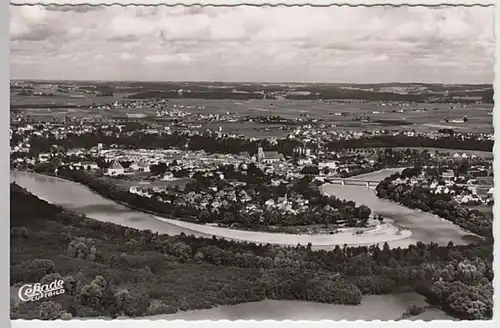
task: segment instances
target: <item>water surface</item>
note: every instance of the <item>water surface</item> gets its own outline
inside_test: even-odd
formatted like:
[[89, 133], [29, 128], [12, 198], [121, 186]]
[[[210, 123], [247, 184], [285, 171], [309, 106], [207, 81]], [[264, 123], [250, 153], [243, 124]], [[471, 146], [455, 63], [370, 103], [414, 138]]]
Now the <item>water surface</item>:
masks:
[[[162, 319], [169, 320], [282, 320], [398, 320], [410, 305], [427, 306], [423, 296], [415, 293], [407, 293], [391, 295], [372, 295], [364, 296], [362, 304], [357, 306], [328, 304], [302, 301], [288, 301], [266, 300], [259, 302], [244, 303], [230, 306], [223, 306], [211, 309], [180, 312], [174, 314], [160, 315], [144, 317], [143, 319], [158, 320]], [[440, 310], [430, 309], [414, 319], [431, 320], [452, 320], [452, 318]]]
[[[173, 236], [182, 232], [200, 237], [208, 237], [217, 236], [229, 239], [267, 244], [266, 243], [286, 245], [305, 245], [310, 242], [314, 249], [331, 249], [338, 245], [361, 245], [382, 244], [387, 241], [391, 247], [406, 247], [419, 241], [427, 243], [431, 241], [446, 244], [451, 240], [456, 244], [461, 244], [465, 243], [462, 238], [470, 234], [450, 223], [431, 214], [407, 208], [390, 201], [379, 199], [375, 194], [373, 189], [362, 186], [328, 184], [323, 186], [325, 192], [332, 194], [342, 199], [354, 200], [358, 205], [363, 204], [368, 206], [375, 212], [383, 215], [393, 220], [396, 225], [409, 230], [412, 233], [396, 233], [397, 229], [388, 229], [356, 236], [353, 232], [333, 235], [297, 235], [293, 234], [246, 231], [197, 224], [176, 220], [163, 218], [131, 209], [99, 195], [93, 192], [84, 185], [61, 179], [29, 172], [11, 171], [11, 180], [15, 182], [40, 198], [69, 210], [84, 214], [95, 219], [139, 229], [149, 229], [154, 232], [165, 233]], [[382, 170], [356, 177], [356, 179], [365, 178], [372, 180], [382, 178], [391, 174], [395, 170]]]

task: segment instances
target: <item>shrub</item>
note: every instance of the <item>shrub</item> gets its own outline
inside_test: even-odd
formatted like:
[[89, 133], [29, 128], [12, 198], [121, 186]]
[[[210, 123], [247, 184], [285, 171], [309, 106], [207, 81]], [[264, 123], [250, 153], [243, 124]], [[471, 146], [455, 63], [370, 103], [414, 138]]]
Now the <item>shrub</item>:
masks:
[[62, 306], [58, 303], [57, 303], [50, 301], [45, 301], [40, 305], [40, 309], [39, 316], [41, 320], [54, 320], [59, 319], [64, 312], [63, 311]]
[[10, 234], [12, 238], [23, 238], [23, 239], [28, 237], [28, 231], [26, 227], [14, 227], [12, 228], [11, 229]]

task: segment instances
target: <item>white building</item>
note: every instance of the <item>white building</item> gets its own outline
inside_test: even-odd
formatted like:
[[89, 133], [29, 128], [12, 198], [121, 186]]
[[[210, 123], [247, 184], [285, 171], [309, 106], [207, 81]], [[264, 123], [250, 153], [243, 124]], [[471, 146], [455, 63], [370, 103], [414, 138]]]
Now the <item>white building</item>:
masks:
[[262, 147], [259, 147], [258, 150], [257, 158], [258, 162], [265, 164], [270, 164], [274, 163], [279, 162], [283, 159], [283, 155], [280, 153], [276, 151], [263, 151]]
[[118, 161], [114, 161], [107, 170], [106, 173], [109, 175], [113, 176], [120, 175], [124, 174], [125, 171], [123, 167]]
[[454, 174], [453, 170], [448, 170], [444, 172], [443, 171], [442, 176], [445, 181], [449, 181], [454, 180], [455, 176], [455, 172]]
[[175, 179], [174, 175], [170, 172], [165, 172], [165, 173], [162, 178], [162, 180], [167, 181], [173, 180]]
[[46, 162], [51, 158], [51, 154], [49, 153], [40, 153], [38, 157], [38, 160], [41, 162]]
[[149, 163], [148, 163], [144, 161], [140, 161], [137, 166], [137, 170], [141, 172], [150, 172], [150, 167]]

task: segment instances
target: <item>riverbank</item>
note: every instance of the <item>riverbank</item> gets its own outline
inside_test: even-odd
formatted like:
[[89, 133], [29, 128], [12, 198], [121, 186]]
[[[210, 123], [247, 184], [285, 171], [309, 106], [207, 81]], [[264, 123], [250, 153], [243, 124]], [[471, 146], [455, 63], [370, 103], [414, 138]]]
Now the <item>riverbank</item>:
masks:
[[471, 211], [469, 207], [464, 205], [457, 201], [452, 197], [439, 195], [431, 193], [423, 194], [418, 186], [399, 185], [398, 190], [394, 190], [394, 184], [388, 180], [384, 180], [377, 188], [377, 197], [393, 202], [422, 213], [427, 213], [436, 217], [478, 238], [489, 239], [493, 238], [492, 231], [492, 221], [478, 211]]
[[[409, 229], [412, 233], [408, 238], [388, 242], [390, 247], [400, 247], [405, 248], [412, 244], [419, 242], [428, 243], [432, 242], [442, 245], [446, 245], [451, 241], [457, 245], [468, 244], [475, 235], [433, 214], [409, 208], [388, 200], [378, 198], [372, 189], [349, 185], [324, 184], [322, 187], [327, 194], [351, 200], [357, 203], [361, 202], [371, 208], [374, 213], [382, 215], [385, 218], [389, 218], [393, 220], [395, 224], [405, 229]], [[402, 169], [386, 169], [375, 172], [366, 174], [361, 177], [372, 180], [381, 180]]]
[[[87, 215], [98, 220], [114, 223], [140, 229], [149, 229], [154, 232], [172, 234], [192, 234], [199, 237], [210, 237], [215, 236], [231, 240], [244, 241], [258, 243], [296, 246], [299, 242], [302, 246], [310, 243], [314, 249], [332, 249], [339, 245], [358, 246], [381, 245], [385, 242], [392, 242], [407, 238], [411, 235], [411, 231], [401, 229], [387, 222], [384, 228], [361, 234], [356, 234], [356, 230], [330, 235], [302, 235], [248, 231], [231, 229], [198, 224], [165, 218], [142, 210], [134, 210], [124, 204], [107, 199], [81, 184], [60, 178], [29, 172], [11, 171], [11, 179], [41, 198], [49, 202]], [[74, 202], [79, 199], [79, 204]]]

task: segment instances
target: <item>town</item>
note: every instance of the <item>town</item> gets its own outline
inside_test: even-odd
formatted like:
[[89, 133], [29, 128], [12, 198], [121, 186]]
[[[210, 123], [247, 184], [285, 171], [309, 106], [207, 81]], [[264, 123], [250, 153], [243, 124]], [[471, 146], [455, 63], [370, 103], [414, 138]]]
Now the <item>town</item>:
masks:
[[[23, 5], [10, 3], [10, 211], [10, 318], [17, 320], [89, 320], [129, 319], [169, 321], [174, 320], [350, 320], [367, 321], [492, 320], [494, 303], [494, 129], [493, 18], [491, 6], [394, 7], [378, 6], [209, 6]], [[33, 295], [31, 286], [42, 286], [41, 294]], [[57, 285], [58, 293], [43, 290]]]
[[[449, 194], [459, 203], [486, 209], [491, 208], [493, 200], [492, 156], [472, 151], [430, 151], [426, 148], [356, 147], [362, 140], [380, 138], [380, 145], [384, 146], [384, 140], [399, 140], [411, 146], [413, 140], [425, 141], [432, 145], [449, 145], [449, 139], [471, 144], [470, 148], [479, 149], [492, 143], [492, 134], [452, 133], [440, 130], [426, 133], [393, 130], [341, 131], [325, 131], [304, 121], [286, 136], [259, 139], [245, 136], [225, 133], [222, 125], [218, 130], [202, 129], [173, 130], [168, 126], [135, 118], [131, 120], [55, 121], [13, 116], [11, 126], [11, 169], [28, 170], [70, 178], [72, 170], [85, 171], [85, 175], [110, 183], [116, 188], [144, 199], [161, 214], [174, 213], [176, 219], [228, 227], [300, 233], [334, 233], [341, 226], [366, 226], [368, 217], [356, 216], [324, 202], [314, 203], [313, 198], [319, 196], [312, 191], [297, 191], [302, 181], [311, 180], [317, 190], [324, 183], [357, 183], [346, 179], [386, 168], [421, 166], [427, 171], [435, 170], [432, 180], [414, 177], [405, 181], [398, 179], [393, 183], [426, 186], [431, 192]], [[366, 186], [370, 189], [370, 181], [365, 181]], [[373, 181], [373, 188], [379, 181]]]

